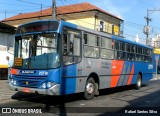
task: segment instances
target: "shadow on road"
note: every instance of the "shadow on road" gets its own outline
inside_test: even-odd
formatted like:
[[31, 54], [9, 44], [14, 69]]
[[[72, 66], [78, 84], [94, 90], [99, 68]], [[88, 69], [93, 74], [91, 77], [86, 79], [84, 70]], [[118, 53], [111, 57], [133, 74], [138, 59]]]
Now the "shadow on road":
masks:
[[[68, 111], [74, 113], [83, 111], [84, 108], [83, 107], [80, 109], [73, 108], [74, 110], [78, 110], [76, 111], [72, 111], [71, 106], [67, 106], [67, 103], [79, 101], [84, 101], [83, 99], [83, 95], [82, 93], [78, 94], [67, 95], [63, 96], [49, 96], [41, 95], [31, 94], [20, 92], [18, 92], [12, 96], [12, 100], [13, 99], [20, 101], [27, 101], [36, 103], [40, 103], [44, 105], [38, 108], [42, 108], [43, 110], [43, 112], [55, 113], [59, 113], [65, 115]], [[134, 87], [132, 86], [127, 86], [123, 87], [119, 87], [110, 89], [106, 89], [100, 90], [100, 96], [110, 95], [111, 94], [118, 93], [124, 91], [126, 91], [134, 89]], [[144, 88], [147, 85], [143, 85]], [[69, 107], [69, 109], [65, 109], [67, 108]], [[96, 97], [95, 99], [97, 99]]]
[[[125, 101], [124, 99], [122, 100], [127, 102], [131, 105], [128, 105], [128, 106], [119, 108], [115, 107], [111, 108], [106, 108], [106, 112], [98, 115], [99, 116], [105, 116], [110, 114], [110, 116], [113, 112], [114, 115], [137, 115], [135, 116], [140, 115], [146, 115], [151, 116], [149, 115], [154, 115], [158, 116], [160, 112], [160, 89], [158, 89], [154, 87], [150, 87], [150, 88], [143, 90], [139, 90], [133, 94], [129, 95], [132, 97], [135, 97], [135, 99], [131, 100], [126, 99]], [[138, 93], [142, 93], [140, 92], [146, 93], [146, 95], [144, 95], [140, 97], [139, 97]], [[120, 97], [118, 98], [116, 98], [120, 100], [122, 98]], [[143, 85], [144, 88], [147, 85]]]

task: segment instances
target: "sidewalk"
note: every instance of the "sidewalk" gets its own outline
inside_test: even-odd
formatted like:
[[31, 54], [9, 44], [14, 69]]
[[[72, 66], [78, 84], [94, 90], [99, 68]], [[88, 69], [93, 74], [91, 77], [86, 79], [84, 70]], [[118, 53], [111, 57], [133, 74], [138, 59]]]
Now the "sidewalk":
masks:
[[153, 78], [150, 80], [159, 80], [160, 78], [160, 74], [155, 75], [157, 74], [153, 74]]
[[11, 100], [11, 96], [15, 94], [17, 91], [11, 91], [9, 88], [9, 84], [7, 80], [0, 80], [0, 102], [4, 101], [5, 100]]

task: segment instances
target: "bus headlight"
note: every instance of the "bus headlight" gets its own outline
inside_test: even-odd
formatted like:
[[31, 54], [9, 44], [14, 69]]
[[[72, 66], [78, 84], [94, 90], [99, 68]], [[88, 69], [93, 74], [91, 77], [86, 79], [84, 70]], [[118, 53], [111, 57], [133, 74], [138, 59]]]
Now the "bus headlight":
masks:
[[46, 89], [50, 88], [56, 84], [55, 82], [45, 82], [41, 84], [41, 88]]
[[11, 78], [11, 82], [13, 85], [17, 85], [17, 84], [16, 80], [12, 79]]
[[50, 82], [49, 83], [48, 81], [47, 86], [49, 89], [52, 85], [52, 83]]
[[14, 80], [12, 78], [11, 81], [12, 85], [14, 82]]
[[45, 89], [46, 87], [46, 83], [43, 83], [41, 87]]
[[17, 83], [15, 79], [13, 83], [15, 86]]

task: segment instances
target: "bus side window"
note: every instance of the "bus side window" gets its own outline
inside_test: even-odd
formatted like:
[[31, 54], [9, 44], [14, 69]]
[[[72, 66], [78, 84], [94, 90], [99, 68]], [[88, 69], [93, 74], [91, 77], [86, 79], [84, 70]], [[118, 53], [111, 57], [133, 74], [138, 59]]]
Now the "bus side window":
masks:
[[65, 55], [66, 57], [67, 53], [67, 35], [65, 33], [63, 36], [63, 46], [64, 44], [63, 49], [63, 55]]
[[80, 32], [72, 30], [68, 30], [67, 29], [66, 34], [63, 35], [63, 43], [62, 41], [63, 47], [63, 52], [62, 50], [63, 54], [63, 62], [66, 66], [67, 65], [79, 62], [81, 59], [79, 58], [81, 54], [80, 53], [80, 49], [81, 51], [80, 46], [80, 41], [81, 35], [80, 37]]

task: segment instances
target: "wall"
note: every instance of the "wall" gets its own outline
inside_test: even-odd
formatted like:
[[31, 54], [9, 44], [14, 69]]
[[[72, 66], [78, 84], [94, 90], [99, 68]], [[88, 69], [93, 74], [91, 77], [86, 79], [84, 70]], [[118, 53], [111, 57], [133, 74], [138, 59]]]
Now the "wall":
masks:
[[[12, 56], [13, 52], [14, 40], [14, 34], [0, 33], [0, 56], [1, 54], [0, 61], [0, 68], [8, 68], [8, 61], [6, 60], [6, 56], [8, 56], [12, 58], [13, 58], [13, 54]], [[7, 45], [11, 46], [10, 47], [10, 52], [12, 53], [8, 53], [7, 50]]]
[[92, 29], [96, 28], [95, 27], [95, 17], [87, 17], [89, 18], [84, 18], [72, 20], [66, 20], [71, 23], [72, 23], [85, 27]]

